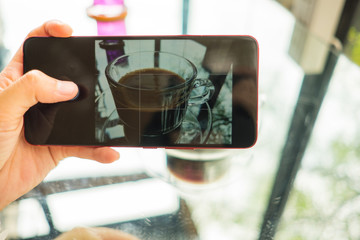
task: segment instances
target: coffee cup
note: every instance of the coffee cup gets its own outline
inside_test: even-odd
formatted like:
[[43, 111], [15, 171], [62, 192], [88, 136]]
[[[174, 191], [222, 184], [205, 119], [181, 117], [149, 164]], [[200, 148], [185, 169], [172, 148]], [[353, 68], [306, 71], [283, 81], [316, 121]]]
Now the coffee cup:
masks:
[[234, 152], [233, 150], [223, 149], [220, 150], [212, 149], [182, 150], [178, 149], [166, 149], [167, 168], [171, 172], [172, 176], [181, 181], [196, 184], [206, 184], [213, 183], [221, 179], [225, 176], [228, 171], [230, 167], [231, 157]]
[[[184, 118], [188, 106], [192, 104], [201, 104], [210, 99], [214, 91], [214, 87], [211, 81], [207, 79], [197, 79], [197, 67], [190, 61], [184, 57], [171, 53], [155, 51], [141, 51], [118, 57], [107, 66], [105, 72], [117, 110], [119, 117], [125, 128], [125, 134], [130, 141], [138, 142], [145, 137], [153, 137], [164, 136], [179, 128]], [[196, 89], [200, 93], [195, 96], [190, 95]], [[127, 136], [133, 136], [131, 139]]]
[[201, 195], [213, 190], [220, 189], [237, 180], [241, 177], [246, 169], [245, 165], [250, 158], [249, 153], [236, 149], [198, 149], [194, 150], [176, 149], [141, 149], [138, 153], [147, 174], [152, 177], [157, 178], [172, 185], [182, 194], [184, 194], [188, 197]]

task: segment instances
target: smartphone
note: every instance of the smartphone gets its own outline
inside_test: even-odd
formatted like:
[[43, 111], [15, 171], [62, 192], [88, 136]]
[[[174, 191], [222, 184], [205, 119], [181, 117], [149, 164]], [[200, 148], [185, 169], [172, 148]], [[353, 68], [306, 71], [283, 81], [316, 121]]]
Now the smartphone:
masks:
[[28, 110], [25, 115], [25, 137], [28, 142], [35, 145], [60, 145], [115, 146], [165, 148], [248, 148], [254, 145], [257, 139], [258, 93], [258, 75], [259, 57], [257, 40], [250, 36], [179, 36], [136, 36], [102, 37], [72, 37], [68, 38], [38, 37], [26, 39], [23, 50], [24, 73], [33, 69], [39, 70], [54, 78], [76, 82], [80, 92], [75, 100], [51, 104], [39, 103]]

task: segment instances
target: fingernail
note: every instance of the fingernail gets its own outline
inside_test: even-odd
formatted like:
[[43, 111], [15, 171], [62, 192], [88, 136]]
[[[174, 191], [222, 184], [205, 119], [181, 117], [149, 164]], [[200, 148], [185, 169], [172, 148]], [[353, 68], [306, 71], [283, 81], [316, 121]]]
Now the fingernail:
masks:
[[56, 19], [56, 20], [51, 21], [59, 25], [64, 25], [64, 22], [61, 21]]
[[72, 101], [73, 101], [77, 100], [80, 95], [80, 90], [79, 89], [76, 95], [74, 95], [76, 96], [69, 100]]
[[75, 92], [78, 92], [78, 88], [76, 84], [72, 82], [68, 81], [58, 81], [57, 88], [57, 92], [62, 95], [74, 95]]

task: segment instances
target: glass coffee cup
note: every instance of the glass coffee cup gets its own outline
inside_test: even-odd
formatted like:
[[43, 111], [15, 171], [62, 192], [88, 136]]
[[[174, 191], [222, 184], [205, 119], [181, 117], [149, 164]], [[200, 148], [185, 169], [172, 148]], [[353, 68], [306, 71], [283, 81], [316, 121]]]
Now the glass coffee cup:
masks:
[[[214, 91], [214, 87], [209, 79], [197, 79], [197, 68], [192, 62], [181, 56], [171, 53], [155, 51], [141, 51], [118, 57], [107, 66], [105, 72], [119, 117], [124, 126], [125, 135], [128, 141], [135, 144], [143, 143], [147, 140], [155, 144], [154, 139], [158, 138], [168, 142], [175, 142], [178, 137], [177, 131], [182, 123], [188, 106], [194, 104], [201, 104], [206, 102], [212, 95]], [[195, 96], [191, 94], [195, 89], [199, 90]]]
[[184, 196], [189, 197], [194, 197], [220, 190], [240, 180], [246, 173], [247, 169], [246, 167], [253, 156], [252, 151], [240, 149], [196, 149], [192, 150], [178, 149], [142, 149], [138, 151], [139, 153], [139, 158], [142, 162], [145, 171], [149, 176], [160, 179], [172, 186]]

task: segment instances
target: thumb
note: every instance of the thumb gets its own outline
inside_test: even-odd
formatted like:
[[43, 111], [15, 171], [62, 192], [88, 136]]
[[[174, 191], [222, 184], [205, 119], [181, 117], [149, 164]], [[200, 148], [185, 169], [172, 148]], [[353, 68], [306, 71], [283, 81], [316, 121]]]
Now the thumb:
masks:
[[9, 123], [13, 122], [15, 124], [16, 120], [22, 119], [23, 116], [27, 110], [38, 102], [47, 103], [52, 103], [70, 100], [74, 98], [78, 93], [78, 89], [75, 83], [67, 81], [63, 81], [57, 80], [37, 70], [32, 70], [25, 74], [17, 81], [0, 93], [0, 121]]

